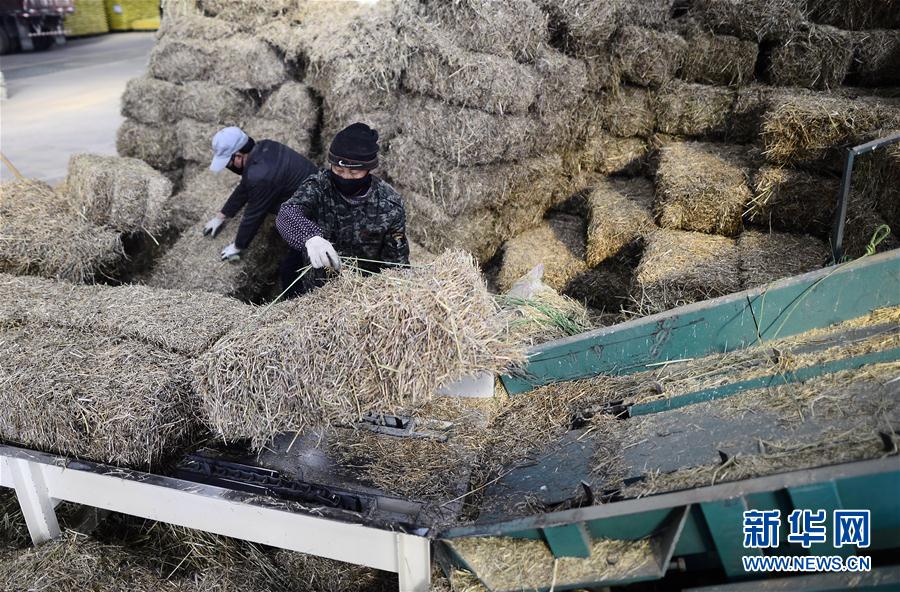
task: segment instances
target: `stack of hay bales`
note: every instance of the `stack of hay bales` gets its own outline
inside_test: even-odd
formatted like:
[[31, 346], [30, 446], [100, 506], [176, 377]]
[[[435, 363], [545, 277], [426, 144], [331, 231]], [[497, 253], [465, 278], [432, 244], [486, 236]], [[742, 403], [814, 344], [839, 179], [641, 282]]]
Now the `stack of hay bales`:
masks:
[[[652, 218], [664, 228], [687, 231], [685, 251], [693, 250], [700, 236], [736, 238], [746, 228], [827, 238], [841, 148], [897, 127], [897, 102], [879, 88], [897, 83], [897, 25], [893, 17], [872, 18], [880, 9], [876, 0], [859, 0], [845, 10], [832, 0], [735, 1], [705, 0], [683, 4], [665, 0], [594, 3], [584, 0], [509, 2], [384, 2], [373, 8], [345, 3], [254, 3], [241, 12], [219, 2], [201, 2], [197, 10], [207, 16], [173, 19], [165, 24], [149, 70], [159, 97], [192, 81], [214, 82], [247, 93], [243, 62], [229, 74], [218, 73], [209, 57], [213, 47], [234, 36], [268, 46], [322, 109], [319, 126], [310, 135], [310, 146], [321, 151], [337, 130], [357, 119], [381, 130], [384, 173], [404, 197], [410, 237], [430, 252], [462, 246], [486, 262], [508, 241], [547, 224], [543, 215], [576, 192], [590, 193], [608, 176], [655, 180]], [[172, 140], [175, 167], [199, 160], [217, 115], [169, 114], [162, 100], [126, 109], [134, 120], [121, 133], [134, 136], [139, 125], [156, 127], [146, 143], [133, 148], [156, 158], [160, 143]], [[585, 259], [587, 273], [602, 264], [619, 266], [613, 293], [623, 294], [652, 223], [630, 245], [628, 256]], [[891, 200], [882, 198], [852, 202], [848, 235], [870, 236]], [[237, 108], [214, 123], [253, 117]], [[610, 203], [604, 215], [614, 220], [622, 202]], [[278, 69], [262, 58], [261, 79]], [[598, 289], [576, 285], [590, 302]], [[271, 92], [263, 89], [252, 104], [260, 104]], [[722, 292], [714, 287], [694, 294]]]
[[196, 402], [192, 391], [189, 359], [202, 354], [230, 329], [236, 319], [249, 313], [236, 301], [212, 295], [158, 290], [137, 286], [80, 286], [40, 279], [0, 275], [0, 334], [0, 370], [8, 387], [0, 397], [0, 438], [48, 451], [139, 468], [153, 467], [176, 452], [198, 429]]
[[75, 37], [108, 33], [110, 29], [103, 0], [78, 0], [74, 12], [65, 16], [64, 23], [67, 37]]
[[[160, 17], [160, 2], [153, 0], [105, 0], [105, 5], [110, 31], [126, 31], [134, 29], [148, 29], [142, 23], [149, 20], [158, 22]], [[135, 22], [139, 23], [139, 27], [134, 27]]]

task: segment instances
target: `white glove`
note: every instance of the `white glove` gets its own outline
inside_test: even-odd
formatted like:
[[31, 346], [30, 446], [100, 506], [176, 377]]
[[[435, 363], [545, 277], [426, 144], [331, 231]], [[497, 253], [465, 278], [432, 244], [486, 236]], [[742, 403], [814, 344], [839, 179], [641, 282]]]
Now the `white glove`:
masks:
[[221, 257], [222, 261], [236, 261], [240, 259], [241, 250], [236, 247], [234, 243], [230, 243], [230, 244], [223, 248], [221, 252]]
[[319, 269], [325, 267], [330, 267], [339, 272], [341, 266], [339, 256], [330, 242], [320, 236], [314, 236], [306, 241], [305, 245], [313, 268]]
[[218, 215], [208, 221], [203, 228], [203, 236], [210, 236], [213, 238], [221, 231], [225, 224], [226, 219]]

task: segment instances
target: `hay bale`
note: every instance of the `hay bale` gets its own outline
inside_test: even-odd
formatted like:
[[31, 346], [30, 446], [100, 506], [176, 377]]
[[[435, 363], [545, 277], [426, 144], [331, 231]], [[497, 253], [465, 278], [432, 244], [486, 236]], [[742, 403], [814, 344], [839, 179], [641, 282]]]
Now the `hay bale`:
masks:
[[204, 163], [212, 159], [212, 139], [222, 126], [218, 124], [198, 121], [185, 118], [178, 121], [175, 127], [180, 153], [184, 160], [199, 163]]
[[278, 86], [287, 78], [285, 65], [270, 47], [262, 40], [240, 33], [213, 40], [206, 40], [187, 37], [173, 37], [173, 33], [169, 32], [161, 38], [150, 54], [149, 73], [155, 78], [176, 82], [200, 81], [207, 80], [239, 90], [265, 90]]
[[[275, 285], [279, 261], [286, 248], [274, 225], [274, 216], [269, 216], [257, 234], [251, 246], [241, 254], [240, 261], [220, 261], [220, 250], [234, 241], [239, 225], [237, 221], [233, 221], [215, 238], [204, 237], [202, 233], [205, 219], [188, 228], [168, 251], [161, 256], [144, 282], [151, 287], [214, 293], [247, 301], [258, 301], [268, 295]], [[222, 204], [227, 196], [222, 196]]]
[[240, 176], [226, 171], [215, 173], [209, 170], [208, 165], [204, 163], [186, 166], [183, 188], [170, 199], [168, 207], [172, 212], [173, 221], [182, 231], [197, 222], [206, 221], [213, 215], [220, 211], [226, 200], [240, 181]]
[[772, 98], [770, 106], [764, 116], [762, 135], [766, 159], [770, 162], [781, 165], [817, 165], [841, 170], [844, 148], [878, 137], [878, 130], [900, 128], [900, 106], [872, 97], [859, 97], [852, 99], [834, 95], [795, 93], [782, 93]]
[[177, 117], [175, 112], [179, 103], [181, 89], [176, 85], [169, 82], [152, 78], [147, 75], [129, 80], [122, 98], [122, 115], [146, 124], [157, 125], [171, 122]]
[[445, 103], [422, 97], [405, 97], [400, 106], [403, 117], [400, 124], [405, 134], [443, 159], [461, 166], [485, 164], [500, 161], [514, 161], [533, 155], [539, 122], [526, 116], [498, 115], [478, 110]]
[[540, 83], [540, 79], [533, 67], [505, 58], [489, 54], [471, 52], [453, 45], [452, 41], [437, 31], [422, 31], [418, 51], [411, 55], [403, 83], [405, 89], [415, 93], [425, 94], [455, 104], [500, 114], [524, 114], [535, 101]]
[[529, 0], [464, 0], [456, 2], [430, 2], [425, 4], [425, 16], [435, 18], [441, 29], [449, 32], [451, 36], [461, 41], [468, 50], [528, 61], [534, 57], [548, 40], [547, 16], [536, 3]]
[[543, 46], [537, 52], [532, 63], [540, 79], [540, 83], [534, 107], [538, 114], [543, 118], [552, 117], [562, 112], [575, 108], [585, 95], [585, 89], [588, 84], [588, 70], [585, 62], [568, 56], [550, 47]]
[[653, 102], [657, 129], [662, 133], [694, 137], [703, 136], [721, 137], [725, 135], [730, 121], [731, 109], [735, 99], [735, 92], [729, 88], [690, 83], [672, 82], [659, 90]]
[[587, 88], [589, 91], [598, 92], [602, 90], [612, 90], [617, 88], [621, 83], [621, 72], [619, 71], [617, 62], [612, 59], [610, 51], [605, 47], [599, 47], [589, 54], [581, 57], [586, 66], [587, 72]]
[[84, 332], [76, 329], [27, 325], [0, 329], [0, 365], [7, 387], [0, 396], [0, 435], [3, 439], [50, 452], [81, 457], [101, 462], [145, 468], [156, 465], [182, 445], [195, 429], [194, 414], [187, 360], [181, 356], [133, 339]]
[[21, 180], [0, 184], [0, 231], [4, 244], [0, 254], [0, 271], [21, 275], [28, 274], [63, 279], [78, 283], [91, 282], [99, 276], [114, 272], [125, 256], [118, 232], [96, 226], [65, 207], [65, 199], [46, 184], [39, 181]]
[[64, 21], [64, 26], [67, 37], [75, 37], [93, 35], [108, 33], [110, 29], [103, 0], [80, 0], [74, 13], [65, 14]]
[[472, 258], [460, 252], [447, 252], [429, 266], [384, 272], [370, 277], [346, 272], [316, 291], [290, 302], [280, 320], [256, 319], [221, 340], [195, 364], [195, 387], [201, 398], [206, 423], [224, 440], [249, 438], [257, 449], [278, 433], [353, 421], [362, 413], [375, 409], [386, 412], [427, 402], [439, 386], [457, 378], [481, 371], [502, 371], [523, 360], [523, 352], [506, 341], [504, 324]]
[[[887, 225], [886, 220], [877, 212], [870, 210], [849, 211], [845, 223], [843, 242], [842, 246], [843, 260], [851, 260], [867, 255], [868, 248], [875, 238], [877, 233], [882, 232], [881, 227]], [[875, 254], [900, 247], [900, 241], [897, 237], [897, 233], [891, 228], [892, 232], [885, 237], [879, 244], [873, 245]]]
[[642, 178], [630, 179], [620, 179], [610, 178], [598, 182], [588, 195], [587, 199], [588, 219], [586, 255], [586, 262], [589, 267], [595, 267], [653, 231], [655, 227], [651, 210], [654, 197], [654, 188], [650, 181]]
[[364, 6], [360, 4], [346, 3], [336, 8], [334, 3], [311, 3], [303, 18], [303, 26], [292, 28], [291, 35], [297, 39], [291, 42], [307, 61], [306, 82], [321, 94], [334, 110], [342, 114], [387, 108], [393, 100], [392, 92], [399, 88], [401, 76], [406, 65], [408, 49], [405, 36], [398, 34], [398, 26], [408, 3], [383, 3]]
[[742, 287], [748, 289], [767, 284], [778, 279], [804, 273], [820, 268], [830, 261], [830, 248], [823, 242], [813, 236], [772, 232], [766, 233], [748, 229], [739, 236], [736, 243], [740, 262], [740, 275]]
[[624, 86], [601, 94], [601, 107], [598, 111], [603, 127], [616, 136], [623, 137], [641, 136], [646, 137], [653, 133], [656, 123], [656, 118], [651, 101], [651, 95], [647, 90], [639, 87]]
[[295, 129], [311, 131], [315, 129], [319, 118], [319, 108], [309, 86], [305, 84], [289, 80], [273, 92], [266, 100], [259, 111], [258, 116], [267, 119], [282, 120], [290, 123]]
[[854, 54], [848, 79], [851, 83], [866, 86], [884, 86], [900, 84], [900, 31], [890, 30], [873, 30], [861, 33], [860, 37], [854, 39]]
[[264, 139], [270, 139], [286, 145], [302, 155], [310, 155], [313, 130], [297, 127], [295, 120], [278, 118], [270, 119], [255, 117], [247, 121], [245, 125], [245, 132], [257, 141]]
[[[409, 188], [397, 187], [403, 196], [407, 217], [407, 230], [410, 237], [432, 252], [440, 252], [447, 249], [460, 248], [468, 249], [481, 263], [490, 259], [506, 237], [502, 234], [495, 221], [495, 214], [489, 209], [484, 208], [451, 217], [433, 202], [429, 196]], [[527, 223], [517, 219], [516, 223], [527, 227]]]
[[876, 161], [874, 175], [874, 188], [878, 212], [890, 226], [894, 234], [900, 234], [900, 145], [894, 144], [883, 149], [883, 152], [873, 155]]
[[683, 34], [687, 44], [686, 54], [679, 76], [687, 81], [715, 85], [740, 85], [753, 79], [758, 52], [757, 42], [726, 35], [715, 35], [696, 29], [691, 29]]
[[390, 109], [379, 109], [351, 112], [347, 112], [340, 106], [335, 110], [326, 101], [323, 105], [323, 122], [320, 136], [323, 144], [327, 147], [338, 132], [354, 122], [363, 122], [379, 132], [379, 144], [384, 148], [389, 148], [391, 142], [401, 131], [397, 105]]
[[255, 111], [255, 105], [250, 98], [238, 91], [226, 86], [202, 81], [189, 81], [179, 88], [178, 104], [171, 107], [178, 113], [178, 119], [189, 118], [200, 121], [229, 125], [237, 125], [242, 119]]
[[661, 229], [649, 235], [644, 253], [636, 270], [634, 298], [640, 311], [647, 315], [686, 304], [735, 292], [741, 289], [738, 250], [734, 239], [701, 233]]
[[814, 22], [826, 24], [847, 30], [865, 30], [879, 28], [895, 29], [900, 28], [900, 4], [895, 0], [806, 0], [806, 7], [809, 12], [809, 19]]
[[585, 227], [584, 220], [578, 217], [565, 214], [549, 215], [540, 225], [506, 241], [503, 250], [503, 259], [498, 278], [499, 290], [507, 292], [514, 283], [536, 266], [542, 264], [544, 269], [543, 280], [545, 284], [559, 292], [569, 280], [588, 269], [585, 263]]
[[662, 26], [668, 19], [672, 4], [671, 0], [648, 0], [634, 3], [630, 0], [613, 0], [605, 2], [585, 2], [581, 0], [538, 0], [550, 17], [550, 28], [552, 36], [562, 37], [566, 50], [579, 56], [590, 55], [607, 43], [620, 25], [639, 24], [643, 26], [654, 27]]
[[624, 79], [637, 85], [656, 87], [668, 82], [682, 66], [687, 48], [687, 44], [678, 34], [647, 29], [636, 26], [626, 26], [621, 29], [613, 43], [614, 57]]
[[692, 13], [697, 19], [716, 32], [759, 41], [785, 38], [804, 20], [803, 7], [804, 0], [697, 0], [691, 7]]
[[726, 129], [726, 137], [730, 142], [739, 143], [752, 143], [756, 142], [760, 133], [763, 117], [773, 94], [771, 87], [755, 84], [750, 84], [736, 90], [736, 96], [730, 112]]
[[648, 142], [642, 138], [617, 138], [599, 130], [588, 138], [578, 156], [581, 169], [588, 172], [595, 172], [604, 175], [620, 174], [631, 175], [639, 174], [646, 169], [650, 148]]
[[146, 125], [133, 120], [126, 119], [117, 131], [116, 142], [117, 153], [121, 156], [138, 158], [158, 170], [166, 171], [171, 170], [177, 165], [181, 156], [180, 148], [175, 129], [171, 126], [164, 125], [156, 126]]
[[796, 86], [821, 90], [839, 86], [847, 75], [853, 56], [852, 40], [849, 33], [826, 25], [809, 25], [806, 30], [796, 32], [790, 37], [772, 48], [768, 58], [767, 79], [771, 84], [779, 86]]
[[660, 149], [659, 166], [656, 176], [656, 197], [655, 210], [660, 224], [663, 228], [688, 230], [734, 236], [742, 230], [742, 215], [746, 205], [752, 197], [748, 182], [749, 173], [746, 147], [694, 142], [668, 144]]
[[754, 196], [747, 208], [747, 219], [753, 223], [783, 231], [810, 233], [820, 237], [827, 236], [831, 228], [840, 181], [837, 177], [820, 175], [800, 170], [769, 166], [763, 166], [755, 173], [753, 180]]
[[172, 192], [172, 184], [170, 180], [142, 161], [131, 158], [85, 154], [75, 154], [70, 159], [66, 181], [66, 195], [69, 207], [91, 223], [112, 228], [120, 232], [132, 232], [144, 230], [152, 234], [164, 228], [168, 224], [164, 207]]
[[432, 152], [420, 146], [409, 137], [401, 136], [393, 141], [389, 158], [385, 163], [385, 169], [390, 178], [398, 184], [429, 196], [443, 211], [452, 216], [485, 208], [501, 210], [505, 203], [519, 207], [529, 207], [533, 204], [543, 204], [547, 202], [536, 186], [531, 196], [517, 193], [530, 182], [535, 183], [540, 175], [547, 175], [546, 183], [560, 182], [562, 164], [558, 158], [547, 157], [525, 160], [512, 166], [506, 163], [467, 167], [458, 166], [455, 162], [442, 159]]
[[204, 293], [157, 289], [133, 285], [113, 287], [103, 285], [81, 286], [46, 279], [0, 274], [0, 325], [23, 324], [60, 327], [91, 334], [101, 334], [132, 339], [176, 353], [192, 356], [199, 355], [227, 332], [236, 319], [249, 314], [252, 309], [232, 299]]

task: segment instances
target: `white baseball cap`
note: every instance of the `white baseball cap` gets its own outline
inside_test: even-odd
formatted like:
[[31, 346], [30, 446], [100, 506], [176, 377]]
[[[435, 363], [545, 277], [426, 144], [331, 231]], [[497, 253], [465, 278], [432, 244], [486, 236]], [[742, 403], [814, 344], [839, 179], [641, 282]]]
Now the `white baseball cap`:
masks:
[[212, 147], [214, 154], [210, 167], [211, 171], [218, 172], [224, 169], [228, 164], [232, 156], [242, 148], [247, 142], [249, 138], [247, 134], [237, 127], [226, 127], [217, 132], [212, 140]]

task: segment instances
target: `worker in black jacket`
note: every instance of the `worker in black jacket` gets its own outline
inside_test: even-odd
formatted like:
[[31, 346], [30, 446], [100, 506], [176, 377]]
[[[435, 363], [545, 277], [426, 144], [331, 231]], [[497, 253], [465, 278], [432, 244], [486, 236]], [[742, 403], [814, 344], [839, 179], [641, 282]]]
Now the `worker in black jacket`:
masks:
[[[340, 256], [356, 258], [359, 267], [370, 272], [376, 272], [393, 264], [409, 265], [409, 246], [406, 235], [404, 207], [400, 196], [392, 186], [370, 172], [378, 166], [378, 132], [363, 123], [355, 123], [337, 133], [328, 151], [329, 168], [308, 177], [282, 206], [276, 219], [276, 225], [281, 235], [292, 249], [281, 268], [283, 289], [294, 284], [286, 295], [294, 296], [320, 285], [324, 280], [324, 268], [329, 267], [337, 271], [341, 268]], [[314, 271], [303, 275], [303, 282], [295, 282], [300, 270], [310, 265]]]
[[276, 214], [283, 202], [290, 198], [307, 177], [317, 172], [317, 167], [309, 160], [283, 144], [270, 140], [262, 140], [257, 143], [238, 127], [228, 127], [219, 131], [214, 137], [212, 143], [214, 154], [210, 169], [216, 173], [225, 168], [241, 176], [241, 180], [217, 215], [207, 222], [202, 234], [215, 237], [229, 218], [233, 218], [241, 209], [245, 209], [235, 240], [221, 251], [222, 260], [239, 259], [241, 251], [247, 249], [268, 214]]

